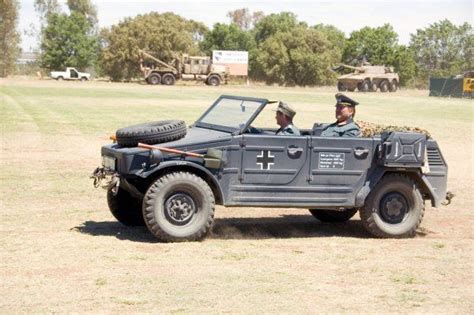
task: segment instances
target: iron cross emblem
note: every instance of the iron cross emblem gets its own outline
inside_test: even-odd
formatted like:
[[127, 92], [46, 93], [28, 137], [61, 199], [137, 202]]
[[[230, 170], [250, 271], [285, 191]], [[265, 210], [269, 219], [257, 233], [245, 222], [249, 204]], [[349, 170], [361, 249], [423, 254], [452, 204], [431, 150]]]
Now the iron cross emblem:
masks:
[[257, 155], [257, 160], [256, 164], [259, 165], [261, 170], [269, 170], [274, 163], [274, 158], [275, 156], [271, 154], [271, 151], [266, 150], [262, 150], [260, 155]]

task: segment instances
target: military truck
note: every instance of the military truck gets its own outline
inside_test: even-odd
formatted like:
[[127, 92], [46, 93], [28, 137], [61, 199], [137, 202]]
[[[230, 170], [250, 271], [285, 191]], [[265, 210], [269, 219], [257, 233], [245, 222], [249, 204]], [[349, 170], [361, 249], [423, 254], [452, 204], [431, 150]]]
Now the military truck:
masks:
[[383, 65], [373, 66], [366, 62], [356, 67], [344, 64], [337, 66], [332, 70], [339, 72], [345, 69], [349, 69], [353, 71], [352, 73], [342, 75], [338, 77], [337, 87], [339, 91], [355, 91], [355, 88], [362, 92], [375, 92], [379, 90], [382, 92], [396, 92], [399, 86], [399, 77], [397, 73], [395, 73], [393, 67], [388, 67]]
[[[161, 241], [191, 241], [203, 239], [212, 229], [215, 205], [231, 207], [307, 208], [313, 216], [322, 222], [344, 222], [359, 212], [363, 226], [375, 237], [413, 237], [424, 215], [426, 200], [438, 208], [447, 197], [447, 164], [436, 141], [421, 133], [405, 132], [394, 132], [368, 137], [349, 138], [320, 136], [323, 126], [316, 124], [311, 130], [301, 130], [301, 136], [289, 136], [275, 135], [276, 129], [258, 128], [251, 125], [261, 113], [273, 104], [266, 99], [223, 95], [188, 129], [183, 121], [161, 121], [131, 126], [117, 130], [114, 143], [103, 146], [101, 152], [103, 163], [93, 173], [95, 187], [102, 186], [107, 190], [107, 200], [112, 215], [125, 226], [145, 225], [151, 233]], [[275, 115], [268, 109], [268, 115]]]
[[[204, 81], [207, 85], [216, 86], [227, 81], [229, 72], [227, 66], [217, 65], [213, 65], [209, 57], [205, 56], [190, 56], [187, 54], [176, 55], [172, 63], [175, 66], [166, 63], [142, 50], [139, 50], [140, 58], [140, 69], [144, 76], [146, 82], [153, 85], [161, 84], [168, 85], [174, 85], [177, 79], [186, 80]], [[145, 59], [152, 59], [153, 63], [145, 63]]]

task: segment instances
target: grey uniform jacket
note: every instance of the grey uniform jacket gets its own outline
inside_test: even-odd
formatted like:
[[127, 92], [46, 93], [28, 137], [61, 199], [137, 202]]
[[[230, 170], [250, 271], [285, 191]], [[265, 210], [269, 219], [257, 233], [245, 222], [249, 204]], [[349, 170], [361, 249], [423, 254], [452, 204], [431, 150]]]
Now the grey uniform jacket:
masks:
[[354, 120], [350, 119], [347, 124], [346, 124], [339, 126], [337, 122], [334, 123], [329, 125], [324, 128], [320, 136], [348, 137], [357, 137], [361, 135], [360, 128], [352, 121]]
[[276, 135], [292, 135], [299, 136], [300, 134], [300, 132], [298, 128], [291, 124], [283, 128], [279, 128], [281, 129], [277, 130]]

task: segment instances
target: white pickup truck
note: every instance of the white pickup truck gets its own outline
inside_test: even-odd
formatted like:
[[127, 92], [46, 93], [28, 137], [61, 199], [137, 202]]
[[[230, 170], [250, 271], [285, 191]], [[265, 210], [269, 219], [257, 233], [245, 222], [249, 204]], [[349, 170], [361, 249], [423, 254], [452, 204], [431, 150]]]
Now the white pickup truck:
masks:
[[52, 79], [61, 80], [75, 80], [86, 81], [90, 79], [90, 74], [88, 73], [80, 72], [76, 70], [77, 69], [71, 67], [67, 67], [65, 71], [51, 71], [50, 75]]

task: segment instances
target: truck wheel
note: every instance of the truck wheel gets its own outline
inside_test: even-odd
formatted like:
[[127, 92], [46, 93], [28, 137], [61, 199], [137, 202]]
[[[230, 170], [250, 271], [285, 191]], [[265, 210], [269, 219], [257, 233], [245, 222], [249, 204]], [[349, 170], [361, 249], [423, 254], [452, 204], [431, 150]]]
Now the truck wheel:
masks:
[[317, 219], [322, 222], [335, 223], [340, 223], [345, 222], [349, 220], [357, 213], [357, 209], [353, 208], [354, 209], [347, 209], [343, 211], [337, 211], [317, 209], [311, 209], [309, 210], [312, 215]]
[[60, 76], [55, 80], [59, 81], [63, 81], [65, 79], [61, 76]]
[[162, 84], [167, 85], [174, 85], [175, 83], [175, 79], [174, 75], [170, 73], [167, 73], [163, 75], [162, 80]]
[[343, 92], [347, 90], [347, 88], [343, 82], [338, 82], [337, 86], [338, 90], [338, 91]]
[[361, 92], [365, 92], [369, 91], [370, 84], [370, 80], [367, 80], [367, 79], [363, 81], [358, 84], [358, 90]]
[[396, 80], [394, 80], [390, 83], [389, 87], [389, 91], [392, 92], [396, 92], [398, 88], [398, 84]]
[[216, 75], [212, 75], [212, 76], [208, 78], [207, 83], [208, 81], [208, 85], [213, 86], [218, 86], [220, 85], [220, 81], [221, 81], [219, 77]]
[[380, 84], [379, 89], [380, 87], [380, 91], [384, 93], [388, 91], [389, 87], [389, 82], [387, 80], [383, 80]]
[[378, 88], [377, 84], [375, 83], [377, 82], [372, 82], [370, 86], [370, 91], [372, 92], [376, 92]]
[[411, 237], [415, 236], [416, 231], [422, 220], [424, 213], [424, 202], [421, 194], [415, 182], [410, 178], [406, 176], [397, 174], [391, 174], [383, 177], [382, 179], [368, 196], [364, 207], [359, 210], [362, 223], [367, 230], [376, 237], [392, 238]]
[[187, 131], [185, 122], [180, 120], [167, 120], [161, 121], [140, 124], [122, 128], [116, 131], [116, 140], [119, 145], [127, 147], [136, 146], [140, 142], [148, 144], [153, 144], [167, 142], [177, 140], [185, 136]]
[[161, 80], [161, 78], [160, 74], [156, 73], [152, 73], [154, 74], [149, 75], [147, 79], [147, 82], [150, 84], [155, 85], [160, 84]]
[[85, 77], [81, 77], [80, 81], [83, 82], [87, 81], [87, 78]]
[[211, 230], [214, 218], [215, 199], [211, 189], [205, 181], [196, 175], [186, 172], [173, 172], [165, 175], [159, 178], [150, 186], [145, 195], [143, 205], [143, 214], [146, 225], [151, 233], [160, 240], [166, 242], [189, 241], [195, 241], [203, 239]]
[[109, 208], [113, 216], [121, 223], [127, 226], [144, 226], [145, 224], [143, 217], [142, 208], [142, 200], [133, 197], [125, 190], [119, 187], [116, 195], [115, 196], [109, 188], [107, 191], [107, 200]]

